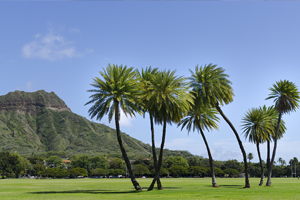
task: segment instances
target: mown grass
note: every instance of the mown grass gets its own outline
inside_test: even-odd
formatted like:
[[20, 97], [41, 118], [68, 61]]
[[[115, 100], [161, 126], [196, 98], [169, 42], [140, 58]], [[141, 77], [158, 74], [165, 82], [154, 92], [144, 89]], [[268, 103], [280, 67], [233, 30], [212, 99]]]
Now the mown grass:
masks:
[[146, 190], [152, 179], [137, 179], [144, 189], [142, 192], [135, 192], [129, 179], [49, 179], [45, 180], [11, 179], [0, 180], [0, 199], [28, 199], [32, 200], [39, 199], [81, 199], [79, 200], [91, 199], [160, 199], [233, 199], [300, 199], [300, 180], [288, 178], [272, 178], [272, 187], [258, 186], [259, 178], [250, 178], [251, 189], [243, 189], [244, 183], [244, 179], [240, 178], [218, 178], [217, 181], [221, 188], [211, 188], [211, 179], [207, 178], [196, 179], [192, 178], [180, 178], [176, 179], [162, 179], [164, 190], [160, 191], [156, 189], [150, 192]]

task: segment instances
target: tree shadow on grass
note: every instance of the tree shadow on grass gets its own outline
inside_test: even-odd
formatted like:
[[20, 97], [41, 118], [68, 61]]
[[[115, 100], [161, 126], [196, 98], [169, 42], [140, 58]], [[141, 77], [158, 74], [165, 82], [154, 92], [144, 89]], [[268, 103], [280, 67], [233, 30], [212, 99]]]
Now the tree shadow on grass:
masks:
[[28, 193], [32, 194], [63, 194], [67, 193], [72, 194], [80, 193], [95, 194], [122, 194], [137, 193], [141, 191], [129, 190], [131, 191], [122, 191], [106, 190], [69, 190], [67, 191], [45, 191], [31, 192]]
[[230, 188], [243, 189], [244, 189], [244, 185], [218, 185], [221, 187]]
[[[243, 189], [244, 186], [242, 185], [219, 185], [220, 188], [224, 187], [225, 188], [232, 188]], [[211, 185], [207, 185], [203, 187], [209, 188], [213, 188]]]

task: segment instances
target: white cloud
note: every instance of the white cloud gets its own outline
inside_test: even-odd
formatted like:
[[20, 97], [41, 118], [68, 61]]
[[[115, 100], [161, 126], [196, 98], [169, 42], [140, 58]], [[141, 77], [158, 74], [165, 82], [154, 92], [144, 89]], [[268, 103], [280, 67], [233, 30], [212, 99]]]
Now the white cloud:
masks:
[[66, 38], [62, 36], [57, 33], [56, 34], [54, 30], [50, 25], [50, 29], [48, 26], [48, 33], [44, 35], [38, 33], [34, 36], [35, 40], [28, 43], [23, 46], [22, 51], [23, 56], [27, 58], [36, 58], [54, 61], [55, 60], [57, 60], [65, 58], [80, 57], [85, 54], [90, 53], [94, 52], [93, 51], [92, 49], [88, 49], [84, 52], [78, 52], [74, 46], [73, 43], [75, 42], [71, 41], [70, 41]]
[[82, 32], [78, 29], [76, 28], [73, 28], [69, 29], [69, 32], [72, 34], [79, 34]]
[[126, 117], [126, 116], [122, 110], [120, 110], [120, 126], [129, 127], [133, 127], [132, 120], [133, 122], [134, 118], [130, 118], [130, 116]]
[[32, 91], [33, 89], [32, 85], [33, 87], [33, 82], [32, 81], [28, 81], [26, 85], [26, 90], [28, 91]]

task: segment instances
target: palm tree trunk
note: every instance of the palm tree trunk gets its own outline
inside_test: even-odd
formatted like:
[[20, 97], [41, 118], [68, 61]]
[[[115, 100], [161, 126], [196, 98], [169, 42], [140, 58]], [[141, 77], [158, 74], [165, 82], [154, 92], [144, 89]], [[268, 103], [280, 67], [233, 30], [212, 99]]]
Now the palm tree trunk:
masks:
[[[157, 158], [155, 144], [154, 132], [154, 128], [153, 117], [151, 113], [149, 111], [150, 122], [151, 128], [151, 132], [152, 146], [153, 162], [154, 160], [155, 173], [157, 173], [157, 166], [158, 166], [157, 162]], [[162, 185], [160, 181], [160, 178], [158, 178], [157, 181], [157, 186], [159, 190], [162, 190]]]
[[155, 176], [149, 188], [148, 187], [148, 191], [153, 190], [154, 185], [157, 180], [158, 180], [160, 171], [162, 165], [163, 151], [165, 141], [166, 131], [166, 119], [164, 119], [163, 125], [163, 129], [162, 140], [160, 150], [159, 158], [158, 162], [157, 171], [155, 174]]
[[198, 127], [202, 136], [203, 139], [206, 146], [209, 158], [210, 166], [212, 174], [212, 183], [213, 187], [217, 187], [217, 188], [219, 187], [217, 183], [216, 182], [214, 169], [212, 156], [211, 155], [210, 149], [204, 134], [201, 127], [200, 126], [199, 121], [198, 123]]
[[248, 178], [248, 173], [247, 158], [246, 153], [243, 146], [242, 141], [241, 141], [239, 136], [236, 130], [232, 124], [229, 120], [225, 115], [219, 106], [219, 105], [218, 101], [215, 106], [216, 106], [216, 108], [223, 118], [228, 124], [231, 128], [233, 131], [238, 141], [240, 149], [241, 149], [243, 157], [244, 163], [245, 179], [245, 187], [243, 188], [250, 188], [249, 177]]
[[269, 169], [270, 161], [270, 140], [267, 140], [267, 169]]
[[115, 121], [117, 134], [117, 138], [122, 154], [123, 157], [125, 161], [128, 171], [129, 172], [132, 183], [136, 190], [137, 190], [141, 191], [142, 189], [138, 182], [136, 180], [132, 171], [130, 162], [128, 158], [124, 147], [123, 144], [120, 131], [119, 120], [119, 102], [115, 102]]
[[269, 164], [268, 171], [268, 177], [267, 181], [266, 186], [271, 186], [271, 181], [272, 169], [275, 157], [277, 145], [277, 140], [279, 132], [280, 125], [282, 114], [283, 113], [279, 112], [278, 122], [275, 136], [274, 141], [274, 145], [273, 152], [271, 160]]
[[257, 150], [260, 163], [261, 169], [261, 178], [259, 186], [262, 186], [263, 185], [264, 173], [264, 169], [261, 157], [259, 146], [259, 142], [256, 142]]

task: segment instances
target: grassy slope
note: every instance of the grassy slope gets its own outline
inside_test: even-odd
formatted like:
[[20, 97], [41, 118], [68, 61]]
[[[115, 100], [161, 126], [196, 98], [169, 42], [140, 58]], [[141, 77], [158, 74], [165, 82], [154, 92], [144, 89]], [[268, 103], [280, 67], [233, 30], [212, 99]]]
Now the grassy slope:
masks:
[[129, 179], [63, 179], [41, 180], [0, 180], [0, 199], [87, 199], [265, 199], [300, 199], [300, 180], [296, 179], [292, 180], [289, 178], [277, 178], [272, 179], [273, 187], [261, 187], [257, 186], [259, 182], [259, 178], [250, 178], [252, 189], [242, 189], [245, 180], [241, 178], [233, 179], [232, 178], [222, 179], [218, 178], [217, 181], [221, 188], [211, 188], [211, 178], [199, 179], [161, 179], [165, 189], [162, 191], [155, 190], [147, 193], [146, 187], [150, 185], [151, 179], [137, 179], [145, 190], [142, 192], [135, 192]]

